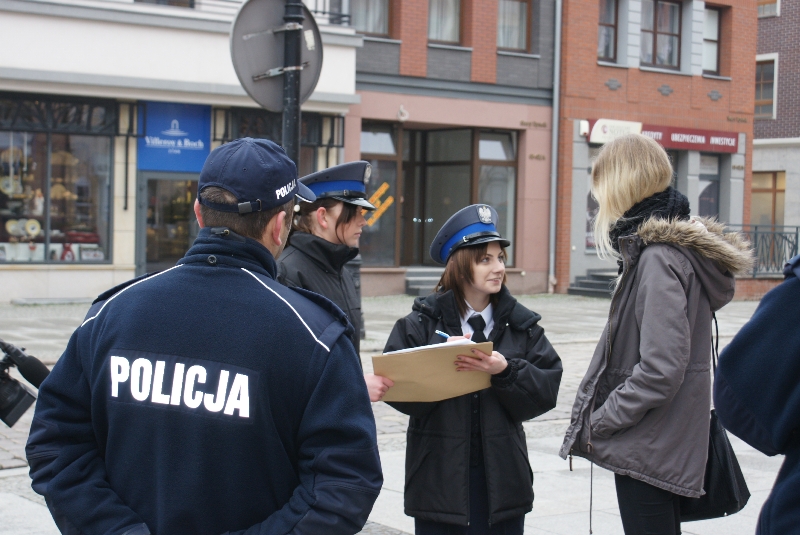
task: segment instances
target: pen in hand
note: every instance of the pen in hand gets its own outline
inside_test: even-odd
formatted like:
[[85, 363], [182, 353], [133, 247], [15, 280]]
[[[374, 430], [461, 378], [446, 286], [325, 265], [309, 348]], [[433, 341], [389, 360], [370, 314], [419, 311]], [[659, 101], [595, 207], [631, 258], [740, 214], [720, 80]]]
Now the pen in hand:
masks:
[[444, 332], [439, 330], [435, 330], [435, 334], [436, 334], [447, 339], [448, 338], [451, 336]]

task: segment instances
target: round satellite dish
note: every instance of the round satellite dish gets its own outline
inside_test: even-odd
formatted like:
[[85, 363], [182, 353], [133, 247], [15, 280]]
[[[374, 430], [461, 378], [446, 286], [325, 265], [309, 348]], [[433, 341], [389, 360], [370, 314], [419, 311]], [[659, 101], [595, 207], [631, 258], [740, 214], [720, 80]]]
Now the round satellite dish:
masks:
[[[281, 73], [284, 66], [284, 18], [285, 4], [283, 0], [247, 0], [240, 9], [233, 23], [231, 33], [231, 55], [234, 68], [240, 82], [250, 97], [266, 109], [275, 112], [283, 112], [283, 77]], [[322, 65], [322, 44], [319, 29], [313, 16], [304, 4], [303, 13], [305, 18], [303, 22], [301, 51], [303, 68], [300, 78], [300, 103], [305, 102], [311, 95], [319, 79]]]

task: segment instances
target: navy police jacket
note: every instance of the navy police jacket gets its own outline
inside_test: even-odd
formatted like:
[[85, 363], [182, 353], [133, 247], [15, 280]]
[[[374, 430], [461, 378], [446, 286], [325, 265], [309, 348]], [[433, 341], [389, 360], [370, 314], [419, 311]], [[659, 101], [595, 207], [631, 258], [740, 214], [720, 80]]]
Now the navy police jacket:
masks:
[[785, 459], [770, 495], [763, 507], [759, 518], [757, 535], [783, 535], [800, 534], [800, 327], [800, 255], [790, 260], [785, 270], [786, 280], [765, 295], [750, 321], [743, 327], [721, 354], [715, 377], [714, 403], [717, 414], [726, 429], [767, 455], [784, 454]]
[[276, 534], [353, 534], [362, 528], [382, 485], [374, 419], [358, 359], [349, 338], [351, 328], [343, 314], [325, 298], [284, 287], [275, 281], [276, 263], [267, 249], [257, 242], [220, 229], [205, 229], [176, 267], [132, 281], [99, 297], [71, 339], [65, 352], [41, 387], [26, 452], [35, 491], [43, 495], [62, 533], [123, 535]]

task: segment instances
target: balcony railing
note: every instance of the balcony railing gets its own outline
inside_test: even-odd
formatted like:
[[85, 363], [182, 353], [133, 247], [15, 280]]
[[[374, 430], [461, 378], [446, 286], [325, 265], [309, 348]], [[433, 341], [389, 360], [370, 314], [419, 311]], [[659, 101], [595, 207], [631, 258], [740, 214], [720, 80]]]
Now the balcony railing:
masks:
[[741, 232], [751, 243], [755, 253], [756, 259], [752, 273], [753, 277], [782, 275], [785, 263], [790, 259], [798, 254], [798, 246], [800, 235], [800, 227], [792, 226], [750, 225], [727, 225], [728, 230]]
[[[192, 9], [208, 13], [212, 13], [234, 17], [244, 0], [131, 0], [135, 3], [153, 4]], [[345, 25], [350, 25], [349, 0], [305, 0], [305, 5], [313, 14], [318, 24]]]

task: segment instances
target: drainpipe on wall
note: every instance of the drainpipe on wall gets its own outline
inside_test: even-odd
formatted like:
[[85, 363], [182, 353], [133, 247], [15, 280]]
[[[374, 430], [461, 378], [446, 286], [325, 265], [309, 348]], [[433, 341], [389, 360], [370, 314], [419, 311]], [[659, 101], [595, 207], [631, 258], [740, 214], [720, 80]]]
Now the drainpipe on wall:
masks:
[[557, 282], [555, 275], [556, 251], [556, 221], [558, 176], [557, 172], [559, 137], [560, 91], [561, 45], [562, 7], [562, 0], [556, 0], [555, 19], [553, 82], [552, 131], [551, 154], [550, 212], [549, 233], [549, 256], [548, 279], [548, 293], [554, 293]]

